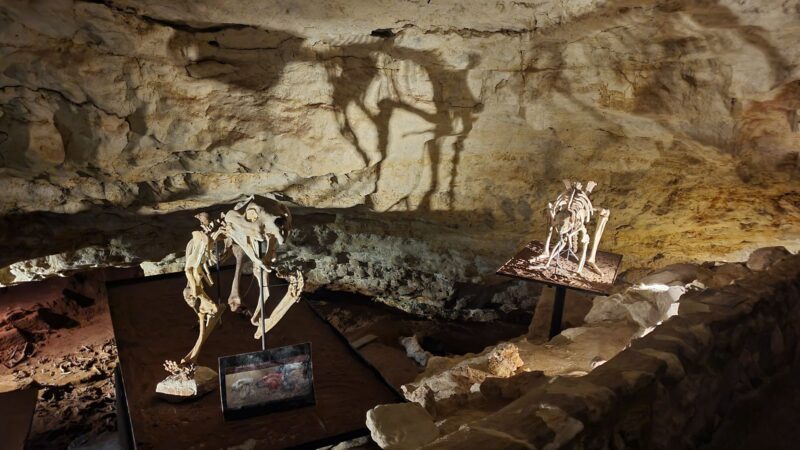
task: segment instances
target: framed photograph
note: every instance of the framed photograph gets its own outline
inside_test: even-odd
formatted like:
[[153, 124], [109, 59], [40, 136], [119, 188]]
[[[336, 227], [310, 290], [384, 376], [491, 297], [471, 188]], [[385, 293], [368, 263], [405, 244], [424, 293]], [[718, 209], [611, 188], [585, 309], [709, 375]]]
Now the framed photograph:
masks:
[[222, 357], [219, 358], [219, 378], [223, 415], [226, 420], [232, 420], [315, 404], [311, 350], [310, 342], [255, 352]]

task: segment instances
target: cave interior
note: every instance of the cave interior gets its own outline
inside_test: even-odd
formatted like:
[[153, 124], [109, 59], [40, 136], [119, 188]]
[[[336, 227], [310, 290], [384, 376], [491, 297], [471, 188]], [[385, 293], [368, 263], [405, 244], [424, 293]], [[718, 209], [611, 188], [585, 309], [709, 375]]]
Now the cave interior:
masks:
[[[0, 391], [0, 449], [264, 448], [389, 449], [796, 449], [800, 439], [800, 116], [800, 0], [480, 0], [263, 2], [250, 0], [0, 0]], [[314, 400], [232, 421], [219, 407], [229, 373], [217, 376], [217, 357], [263, 350], [249, 316], [259, 307], [260, 261], [268, 265], [265, 300], [270, 312], [299, 285], [287, 313], [265, 334], [264, 349], [309, 342]], [[166, 360], [179, 359], [206, 328], [214, 330], [187, 376], [199, 380], [202, 365], [213, 371], [206, 391], [179, 403], [167, 403], [154, 392]], [[242, 207], [251, 196], [270, 210], [262, 240], [233, 240], [235, 219], [260, 223]], [[241, 308], [230, 302], [237, 248], [259, 252], [259, 241], [272, 253], [242, 260]], [[210, 303], [202, 303], [191, 275], [198, 272]], [[278, 392], [277, 374], [252, 386]], [[542, 245], [553, 234], [552, 268]]]

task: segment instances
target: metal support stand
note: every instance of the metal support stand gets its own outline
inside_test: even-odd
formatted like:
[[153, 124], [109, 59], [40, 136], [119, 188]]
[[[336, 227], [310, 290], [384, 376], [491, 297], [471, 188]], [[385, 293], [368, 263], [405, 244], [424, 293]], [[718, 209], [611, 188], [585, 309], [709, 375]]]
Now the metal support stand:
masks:
[[555, 290], [549, 336], [550, 340], [561, 332], [561, 327], [566, 294], [566, 287], [560, 285], [556, 285]]
[[[219, 246], [220, 242], [216, 241], [214, 244], [214, 248], [216, 259], [216, 273], [217, 295], [217, 306], [219, 307], [221, 304], [221, 296], [222, 294], [220, 276], [220, 253]], [[222, 324], [222, 316], [220, 316], [218, 325], [221, 326]]]
[[[262, 351], [266, 350], [266, 341], [265, 334], [266, 336], [265, 325], [265, 300], [264, 292], [266, 285], [264, 278], [264, 271], [263, 267], [259, 267], [259, 284], [260, 290], [259, 295], [261, 331], [262, 329], [261, 341]], [[263, 261], [263, 257], [266, 251], [267, 241], [259, 241], [258, 250], [258, 258]]]

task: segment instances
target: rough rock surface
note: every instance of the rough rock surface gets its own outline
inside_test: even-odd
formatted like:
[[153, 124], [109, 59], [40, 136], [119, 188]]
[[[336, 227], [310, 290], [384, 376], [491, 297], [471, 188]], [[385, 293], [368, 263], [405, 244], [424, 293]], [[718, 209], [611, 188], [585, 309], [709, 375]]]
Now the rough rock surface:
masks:
[[423, 367], [426, 366], [431, 354], [422, 348], [416, 335], [413, 336], [400, 338], [401, 345], [405, 348], [407, 356], [412, 359], [418, 364]]
[[[34, 386], [39, 388], [39, 397], [28, 443], [28, 447], [42, 450], [73, 448], [79, 443], [116, 429], [116, 411], [114, 383], [112, 374], [117, 363], [117, 352], [109, 316], [105, 281], [138, 275], [138, 269], [115, 270], [107, 269], [88, 272], [66, 278], [57, 278], [0, 289], [0, 336], [6, 328], [19, 330], [26, 340], [27, 350], [23, 358], [2, 359], [0, 366], [0, 391], [16, 390]], [[0, 358], [7, 358], [13, 349], [8, 342], [0, 342]]]
[[304, 266], [310, 283], [372, 294], [410, 311], [495, 319], [494, 312], [517, 308], [530, 294], [520, 282], [496, 281], [493, 271], [519, 244], [544, 232], [542, 208], [566, 176], [599, 181], [595, 202], [613, 211], [602, 247], [624, 254], [627, 267], [648, 266], [682, 260], [737, 259], [759, 245], [784, 245], [794, 251], [800, 244], [800, 192], [797, 187], [800, 140], [800, 4], [795, 0], [654, 1], [650, 0], [369, 2], [334, 0], [304, 4], [248, 1], [61, 0], [46, 2], [0, 1], [0, 271], [2, 284], [86, 266], [151, 261], [181, 252], [192, 223], [191, 210], [230, 201], [248, 193], [272, 194], [296, 206], [299, 228], [287, 262]]
[[792, 255], [785, 247], [778, 246], [776, 247], [767, 247], [759, 249], [753, 252], [748, 259], [746, 264], [747, 268], [756, 271], [762, 271], [769, 268], [772, 264]]
[[[712, 337], [705, 325], [691, 328], [698, 341], [680, 345], [675, 336], [664, 333], [658, 325], [691, 318], [726, 317], [728, 307], [752, 310], [753, 295], [765, 295], [774, 281], [778, 289], [791, 279], [791, 262], [777, 261], [770, 266], [784, 265], [775, 272], [784, 278], [777, 280], [772, 272], [761, 281], [757, 279], [760, 274], [749, 270], [741, 263], [674, 264], [647, 274], [611, 296], [595, 296], [583, 322], [566, 330], [546, 343], [531, 335], [488, 347], [478, 354], [433, 358], [415, 381], [401, 386], [406, 399], [420, 404], [433, 415], [442, 436], [433, 446], [437, 448], [462, 448], [493, 436], [497, 438], [488, 448], [508, 448], [508, 440], [541, 448], [569, 447], [572, 440], [583, 433], [597, 433], [597, 424], [590, 431], [585, 423], [596, 424], [609, 410], [612, 391], [639, 392], [641, 384], [655, 376], [663, 376], [672, 383], [687, 376], [684, 351], [693, 354], [695, 347], [707, 345]], [[784, 332], [777, 330], [760, 337], [759, 345], [773, 353], [786, 353]], [[700, 385], [688, 385], [680, 388], [686, 397]], [[649, 394], [643, 394], [634, 401], [648, 402]], [[587, 444], [586, 448], [605, 447]], [[765, 252], [756, 249], [755, 256]]]
[[[481, 398], [470, 399], [457, 412], [435, 410], [441, 437], [423, 448], [454, 449], [479, 447], [485, 449], [526, 448], [635, 448], [671, 449], [698, 448], [708, 440], [737, 399], [746, 397], [775, 376], [800, 363], [800, 277], [800, 255], [791, 255], [773, 263], [762, 272], [747, 272], [733, 283], [720, 288], [696, 289], [686, 292], [678, 299], [679, 311], [643, 338], [630, 327], [627, 341], [615, 352], [584, 373], [565, 373], [546, 356], [556, 348], [565, 346], [570, 354], [585, 357], [592, 353], [577, 345], [587, 336], [596, 347], [609, 341], [598, 333], [608, 321], [567, 330], [544, 346], [531, 346], [523, 341], [517, 341], [525, 371], [508, 378], [487, 378], [480, 386]], [[650, 280], [658, 279], [668, 283], [688, 283], [683, 274], [705, 272], [682, 265], [683, 270], [666, 270], [652, 274]], [[626, 319], [604, 329], [618, 332], [623, 331]], [[648, 296], [655, 305], [661, 302], [654, 296]]]
[[435, 440], [440, 435], [433, 420], [426, 410], [416, 403], [395, 404], [379, 405], [367, 412], [366, 424], [371, 433], [372, 438], [382, 449], [391, 450], [415, 450]]
[[487, 366], [488, 372], [495, 376], [507, 378], [514, 374], [524, 363], [519, 354], [519, 350], [516, 345], [509, 343], [504, 343], [497, 346], [489, 353]]

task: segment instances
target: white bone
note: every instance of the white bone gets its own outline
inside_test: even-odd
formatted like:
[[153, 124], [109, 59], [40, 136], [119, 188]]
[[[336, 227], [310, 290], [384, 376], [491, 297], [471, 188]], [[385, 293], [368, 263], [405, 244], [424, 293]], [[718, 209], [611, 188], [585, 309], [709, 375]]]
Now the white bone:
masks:
[[[237, 204], [219, 219], [210, 222], [206, 213], [196, 215], [201, 225], [201, 231], [194, 231], [186, 249], [185, 271], [188, 286], [184, 289], [184, 299], [198, 316], [199, 334], [194, 346], [181, 361], [181, 365], [190, 366], [195, 363], [204, 343], [219, 322], [226, 307], [215, 303], [206, 292], [206, 286], [214, 285], [209, 269], [210, 264], [218, 262], [212, 250], [218, 242], [223, 242], [224, 250], [220, 260], [232, 254], [237, 259], [232, 289], [227, 302], [233, 311], [237, 310], [241, 304], [239, 292], [239, 280], [245, 255], [250, 259], [255, 269], [271, 272], [277, 245], [285, 243], [291, 224], [291, 215], [286, 207], [272, 200], [251, 196]], [[289, 287], [287, 293], [268, 318], [261, 319], [263, 312], [260, 303], [250, 321], [257, 326], [256, 337], [262, 336], [261, 324], [265, 322], [265, 332], [273, 328], [285, 315], [291, 306], [299, 300], [304, 284], [303, 275], [298, 271], [288, 275]], [[266, 280], [257, 277], [258, 285], [266, 297], [268, 293]], [[258, 250], [262, 241], [268, 246], [266, 251], [260, 258]], [[267, 211], [268, 205], [281, 210], [277, 215]]]
[[[537, 258], [547, 260], [543, 267], [548, 267], [555, 260], [559, 260], [561, 252], [566, 251], [566, 258], [573, 256], [578, 264], [576, 272], [581, 273], [586, 264], [594, 270], [599, 273], [595, 260], [600, 240], [609, 216], [609, 210], [594, 207], [588, 194], [592, 192], [598, 183], [589, 180], [584, 188], [582, 183], [575, 181], [563, 180], [565, 188], [557, 197], [555, 202], [549, 203], [547, 208], [548, 220], [548, 233], [543, 253]], [[595, 213], [599, 214], [595, 230], [594, 236], [590, 237], [587, 227]], [[552, 240], [555, 235], [556, 241], [551, 251]], [[579, 245], [581, 256], [577, 255]]]

